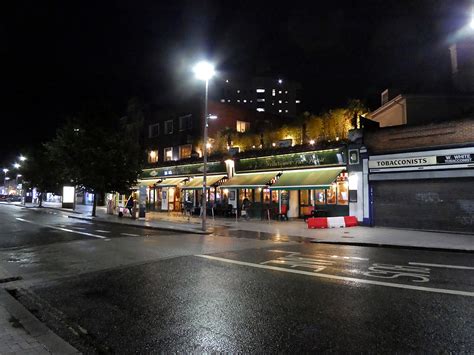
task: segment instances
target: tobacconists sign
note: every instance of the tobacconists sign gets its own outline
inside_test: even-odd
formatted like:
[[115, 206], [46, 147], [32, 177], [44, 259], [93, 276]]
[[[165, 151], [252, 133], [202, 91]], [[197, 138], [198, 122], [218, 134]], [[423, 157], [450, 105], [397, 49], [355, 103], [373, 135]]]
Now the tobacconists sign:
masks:
[[474, 154], [468, 154], [458, 154], [438, 155], [414, 157], [405, 157], [393, 159], [373, 159], [369, 160], [369, 167], [371, 171], [396, 170], [402, 168], [404, 170], [408, 170], [405, 168], [423, 169], [427, 166], [442, 168], [444, 166], [458, 164], [474, 164]]

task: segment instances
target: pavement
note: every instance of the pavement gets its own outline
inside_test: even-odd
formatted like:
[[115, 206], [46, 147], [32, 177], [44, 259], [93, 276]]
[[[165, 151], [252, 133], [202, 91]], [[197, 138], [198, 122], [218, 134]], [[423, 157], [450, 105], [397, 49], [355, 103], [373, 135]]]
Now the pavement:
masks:
[[[276, 237], [299, 237], [315, 243], [324, 243], [348, 245], [397, 247], [470, 252], [474, 251], [474, 234], [467, 234], [423, 231], [389, 228], [360, 226], [347, 228], [323, 229], [308, 229], [305, 223], [301, 220], [282, 221], [238, 220], [230, 218], [215, 218], [209, 217], [208, 224], [208, 229], [205, 233], [201, 229], [201, 220], [196, 217], [184, 216], [180, 213], [149, 212], [144, 220], [107, 214], [105, 207], [97, 207], [97, 217], [90, 217], [92, 206], [77, 206], [75, 211], [60, 208], [60, 204], [50, 203], [44, 203], [44, 207], [56, 209], [68, 212], [70, 218], [89, 220], [93, 219], [105, 223], [109, 223], [146, 228], [196, 234], [224, 234], [230, 231], [247, 231], [270, 234]], [[37, 208], [32, 203], [26, 207]]]

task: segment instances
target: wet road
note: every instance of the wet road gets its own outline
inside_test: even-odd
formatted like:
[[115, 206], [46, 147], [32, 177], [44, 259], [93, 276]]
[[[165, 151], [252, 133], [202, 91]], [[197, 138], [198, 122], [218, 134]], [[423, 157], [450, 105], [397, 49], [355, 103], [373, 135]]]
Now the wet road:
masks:
[[[50, 280], [27, 288], [15, 286], [18, 298], [58, 334], [86, 353], [108, 352], [113, 353], [172, 351], [213, 351], [262, 353], [323, 351], [332, 352], [456, 352], [473, 353], [474, 346], [474, 261], [471, 254], [380, 248], [371, 248], [276, 241], [264, 235], [231, 235], [227, 237], [168, 235], [157, 233], [146, 240], [165, 254], [172, 248], [180, 248], [181, 252], [159, 255], [142, 263]], [[49, 240], [62, 245], [71, 245], [78, 242], [54, 239], [58, 237], [74, 234], [74, 238], [89, 238], [94, 245], [113, 245], [129, 238], [139, 247], [142, 237], [123, 236], [120, 228], [111, 232], [108, 244], [89, 236], [55, 230]], [[82, 231], [98, 233], [99, 226], [93, 224]], [[55, 217], [37, 217], [43, 223], [52, 224]], [[130, 248], [118, 251], [125, 258], [130, 252]], [[23, 222], [30, 228], [35, 231], [34, 224]], [[135, 234], [146, 232], [133, 227]], [[26, 214], [21, 219], [34, 218]], [[198, 240], [199, 247], [191, 245]]]

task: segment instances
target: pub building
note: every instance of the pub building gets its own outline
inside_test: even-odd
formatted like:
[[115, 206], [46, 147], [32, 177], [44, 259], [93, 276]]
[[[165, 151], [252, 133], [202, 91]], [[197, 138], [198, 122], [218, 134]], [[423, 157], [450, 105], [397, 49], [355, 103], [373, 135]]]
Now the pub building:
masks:
[[371, 225], [379, 226], [408, 228], [430, 230], [443, 230], [472, 233], [474, 227], [474, 147], [467, 147], [406, 152], [393, 154], [371, 155], [366, 159], [365, 169], [367, 174], [363, 174], [369, 179], [363, 183], [370, 185], [370, 193], [365, 196], [365, 206], [370, 206], [364, 213], [364, 217], [370, 217]]
[[[202, 171], [204, 166], [201, 162], [196, 164], [187, 164], [163, 167], [159, 167], [151, 169], [144, 169], [139, 180], [139, 185], [146, 186], [146, 201], [147, 211], [170, 212], [182, 212], [185, 202], [191, 203], [193, 207], [198, 208], [202, 197], [203, 179]], [[221, 162], [209, 162], [207, 165], [208, 172], [206, 181], [207, 191], [207, 199], [210, 204], [216, 204], [222, 200], [221, 192], [218, 187], [226, 180], [225, 164]]]
[[229, 193], [229, 201], [240, 214], [243, 199], [248, 199], [251, 203], [249, 211], [250, 217], [271, 218], [284, 215], [290, 218], [301, 218], [311, 215], [312, 210], [318, 211], [319, 215], [336, 216], [345, 216], [349, 214], [348, 191], [348, 175], [346, 170], [345, 155], [343, 148], [323, 150], [267, 156], [252, 158], [237, 159], [231, 164], [235, 164], [235, 175], [222, 185]]

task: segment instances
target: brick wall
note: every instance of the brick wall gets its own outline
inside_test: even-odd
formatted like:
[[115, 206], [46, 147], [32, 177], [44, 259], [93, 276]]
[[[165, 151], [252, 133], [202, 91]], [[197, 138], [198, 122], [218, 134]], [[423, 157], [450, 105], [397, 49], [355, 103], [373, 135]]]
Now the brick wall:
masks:
[[364, 135], [364, 145], [368, 148], [371, 153], [385, 153], [410, 150], [420, 148], [424, 148], [474, 144], [474, 118], [468, 118], [466, 119], [457, 120], [414, 126], [406, 126], [386, 127], [371, 131], [366, 131]]

